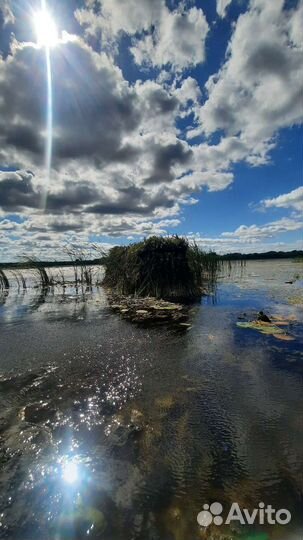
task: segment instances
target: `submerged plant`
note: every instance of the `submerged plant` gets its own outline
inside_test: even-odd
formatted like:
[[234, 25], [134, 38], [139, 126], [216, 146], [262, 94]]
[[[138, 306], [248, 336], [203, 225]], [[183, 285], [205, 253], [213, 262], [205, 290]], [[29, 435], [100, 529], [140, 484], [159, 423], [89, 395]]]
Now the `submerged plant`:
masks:
[[190, 244], [186, 239], [175, 236], [165, 238], [153, 236], [141, 242], [125, 246], [119, 246], [112, 248], [104, 260], [105, 270], [104, 285], [110, 287], [120, 294], [142, 296], [152, 296], [157, 298], [178, 299], [192, 299], [200, 297], [204, 289], [214, 282], [221, 263], [219, 257], [212, 253], [206, 253], [200, 250], [196, 244]]

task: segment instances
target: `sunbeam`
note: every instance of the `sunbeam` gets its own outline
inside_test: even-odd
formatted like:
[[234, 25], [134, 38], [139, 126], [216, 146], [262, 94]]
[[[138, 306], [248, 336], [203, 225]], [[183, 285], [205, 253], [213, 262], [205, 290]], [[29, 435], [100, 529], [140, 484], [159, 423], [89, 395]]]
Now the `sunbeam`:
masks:
[[45, 154], [46, 180], [45, 184], [45, 188], [43, 191], [41, 205], [44, 211], [45, 210], [47, 199], [48, 189], [50, 181], [51, 169], [52, 154], [53, 132], [53, 105], [52, 82], [51, 59], [50, 55], [50, 51], [49, 47], [45, 47], [46, 61], [47, 83], [47, 132]]
[[46, 0], [41, 0], [41, 9], [34, 17], [38, 46], [45, 48], [46, 68], [47, 93], [46, 116], [46, 134], [45, 157], [45, 172], [46, 170], [45, 183], [42, 191], [41, 200], [41, 208], [45, 210], [47, 201], [48, 187], [49, 187], [51, 172], [52, 153], [53, 133], [53, 104], [52, 81], [52, 74], [50, 49], [56, 45], [59, 41], [57, 29], [55, 23], [47, 9]]

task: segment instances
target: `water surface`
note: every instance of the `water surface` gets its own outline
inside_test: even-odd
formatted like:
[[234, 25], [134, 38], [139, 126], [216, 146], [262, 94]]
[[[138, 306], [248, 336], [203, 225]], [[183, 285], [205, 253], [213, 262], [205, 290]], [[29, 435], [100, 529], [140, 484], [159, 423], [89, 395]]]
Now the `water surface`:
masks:
[[[103, 288], [84, 289], [58, 288], [44, 292], [33, 286], [25, 291], [14, 287], [0, 298], [0, 537], [15, 540], [55, 540], [88, 538], [110, 540], [197, 540], [203, 538], [297, 540], [303, 537], [302, 512], [303, 470], [303, 394], [302, 390], [303, 358], [302, 264], [284, 260], [278, 261], [249, 262], [245, 268], [221, 277], [216, 295], [206, 297], [190, 311], [191, 329], [162, 325], [146, 328], [134, 325], [110, 311]], [[286, 526], [211, 526], [205, 529], [198, 526], [197, 517], [204, 503], [220, 502], [226, 511], [232, 502], [253, 510], [261, 502], [292, 511], [292, 522]], [[251, 321], [260, 309], [271, 315], [284, 316], [289, 323], [284, 330], [295, 339], [288, 342], [236, 327], [240, 317]]]

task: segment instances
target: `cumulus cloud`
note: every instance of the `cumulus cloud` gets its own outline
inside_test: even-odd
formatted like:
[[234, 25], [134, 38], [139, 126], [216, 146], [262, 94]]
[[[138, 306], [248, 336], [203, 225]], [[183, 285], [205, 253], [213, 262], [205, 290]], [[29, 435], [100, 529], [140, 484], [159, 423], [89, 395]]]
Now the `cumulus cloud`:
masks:
[[183, 78], [181, 85], [175, 89], [175, 95], [177, 96], [181, 103], [185, 104], [189, 101], [192, 101], [194, 103], [198, 102], [201, 97], [201, 90], [197, 82], [197, 80], [190, 76], [184, 79]]
[[289, 233], [303, 230], [303, 221], [300, 215], [292, 218], [285, 218], [261, 225], [242, 225], [233, 231], [229, 232], [223, 232], [219, 237], [207, 237], [200, 233], [190, 233], [188, 236], [189, 239], [193, 240], [202, 247], [217, 251], [219, 253], [238, 252], [242, 253], [251, 252], [264, 252], [274, 250], [278, 250], [285, 251], [293, 249], [302, 250], [302, 241], [285, 242], [280, 237]]
[[[54, 67], [53, 90], [55, 97], [53, 164], [45, 211], [49, 213], [62, 211], [110, 214], [133, 214], [156, 215], [160, 212], [170, 214], [172, 207], [178, 208], [173, 192], [157, 187], [149, 187], [143, 184], [161, 184], [175, 180], [175, 172], [183, 173], [191, 156], [190, 146], [176, 138], [175, 120], [180, 104], [178, 98], [154, 81], [138, 82], [132, 86], [127, 83], [119, 70], [105, 54], [97, 54], [79, 39], [61, 45], [51, 54]], [[10, 57], [0, 60], [0, 108], [1, 144], [0, 157], [3, 164], [17, 169], [16, 173], [1, 173], [1, 208], [12, 211], [39, 208], [42, 192], [45, 187], [43, 164], [45, 139], [45, 84], [43, 51], [29, 44], [25, 45], [16, 44]], [[25, 169], [34, 170], [34, 174], [28, 174]], [[31, 77], [35, 71], [35, 86]]]
[[274, 198], [268, 199], [263, 200], [261, 204], [266, 208], [270, 208], [274, 207], [279, 208], [288, 208], [303, 212], [303, 187], [298, 187], [300, 188], [295, 189], [288, 193], [280, 195]]
[[180, 3], [179, 7], [173, 11], [168, 8], [164, 0], [142, 0], [138, 2], [134, 0], [105, 0], [93, 2], [86, 0], [86, 8], [76, 10], [76, 18], [84, 28], [87, 34], [100, 37], [103, 47], [117, 53], [117, 38], [123, 34], [134, 36], [133, 45], [130, 50], [134, 57], [135, 61], [138, 65], [146, 65], [158, 67], [171, 66], [175, 69], [182, 70], [190, 66], [194, 66], [204, 61], [205, 57], [205, 42], [209, 29], [205, 16], [202, 10], [195, 7], [187, 8], [185, 3]]
[[134, 40], [131, 49], [133, 55], [136, 63], [140, 65], [148, 65], [159, 67], [170, 65], [179, 70], [193, 66], [203, 62], [205, 58], [205, 42], [209, 29], [208, 24], [202, 10], [193, 7], [187, 11], [181, 11], [177, 10], [173, 12], [165, 10], [165, 14], [158, 25], [153, 32], [145, 36]]
[[302, 17], [303, 5], [301, 1], [296, 9], [286, 10], [283, 0], [268, 1], [264, 0], [252, 0], [250, 10], [240, 16], [237, 22], [229, 45], [227, 60], [219, 72], [210, 77], [206, 85], [208, 97], [199, 114], [201, 129], [208, 134], [221, 130], [238, 137], [254, 151], [260, 142], [265, 143], [270, 140], [278, 129], [300, 123], [303, 117], [301, 99], [303, 73], [302, 56], [302, 44], [298, 31], [298, 24]]
[[[176, 205], [176, 194], [163, 188], [154, 191], [149, 191], [131, 184], [110, 190], [99, 188], [96, 183], [80, 180], [78, 181], [62, 180], [56, 189], [52, 188], [44, 199], [44, 193], [40, 186], [34, 183], [34, 174], [24, 171], [0, 172], [0, 209], [9, 212], [17, 212], [30, 213], [34, 210], [41, 211], [45, 214], [58, 214], [67, 213], [71, 215], [80, 213], [106, 215], [151, 215], [157, 215], [157, 211], [168, 212], [174, 207], [180, 210]], [[162, 160], [165, 164], [165, 155]]]
[[140, 0], [140, 3], [136, 0], [95, 0], [97, 1], [86, 0], [84, 8], [76, 10], [75, 15], [77, 19], [85, 28], [87, 33], [97, 36], [101, 34], [102, 43], [106, 45], [107, 40], [111, 42], [120, 34], [125, 33], [131, 35], [140, 32], [149, 30], [151, 26], [156, 24], [162, 18], [162, 12], [165, 8], [165, 0]]
[[225, 17], [227, 8], [230, 4], [232, 0], [217, 0], [217, 12], [220, 17]]
[[260, 240], [262, 241], [254, 242], [246, 241], [242, 239], [234, 238], [210, 237], [206, 237], [198, 233], [196, 234], [192, 234], [188, 236], [189, 240], [193, 240], [197, 244], [204, 250], [209, 250], [214, 251], [219, 254], [225, 254], [234, 252], [243, 254], [248, 253], [262, 253], [270, 251], [281, 251], [302, 250], [302, 243], [298, 241], [290, 242]]
[[185, 165], [189, 163], [192, 154], [192, 150], [187, 148], [185, 144], [178, 140], [176, 143], [165, 145], [155, 145], [154, 152], [154, 157], [153, 170], [151, 175], [145, 179], [145, 182], [150, 183], [157, 183], [172, 180], [176, 176], [173, 172], [174, 165]]
[[239, 226], [235, 231], [231, 232], [226, 232], [222, 233], [222, 236], [227, 238], [236, 238], [247, 241], [248, 240], [253, 243], [259, 241], [260, 239], [271, 238], [283, 233], [298, 231], [303, 229], [303, 220], [299, 218], [282, 218], [282, 219], [263, 225], [259, 226], [255, 225], [248, 226], [244, 225]]
[[[79, 40], [63, 44], [52, 52], [52, 63], [57, 67], [53, 71], [53, 92], [56, 97], [55, 104], [54, 133], [54, 159], [97, 156], [103, 162], [110, 160], [120, 159], [123, 154], [123, 136], [132, 132], [138, 126], [140, 119], [140, 110], [138, 110], [135, 92], [125, 82], [119, 69], [110, 62], [105, 54], [98, 55]], [[12, 56], [5, 60], [0, 58], [0, 93], [1, 97], [0, 106], [1, 147], [7, 150], [11, 147], [33, 154], [37, 160], [43, 155], [45, 132], [45, 64], [43, 50], [27, 45], [16, 45]], [[35, 83], [33, 86], [33, 73], [35, 73]]]
[[[162, 0], [87, 0], [75, 15], [83, 30], [81, 36], [70, 36], [51, 51], [54, 103], [53, 152], [50, 178], [47, 182], [44, 165], [46, 129], [45, 51], [26, 41], [26, 25], [18, 18], [15, 28], [16, 36], [0, 58], [0, 168], [0, 243], [7, 239], [7, 248], [18, 250], [34, 244], [39, 235], [41, 247], [46, 253], [56, 245], [75, 241], [84, 244], [100, 236], [115, 239], [121, 236], [135, 238], [151, 234], [165, 234], [181, 224], [183, 206], [196, 204], [198, 192], [205, 190], [213, 192], [226, 189], [234, 180], [233, 165], [244, 160], [255, 167], [265, 164], [276, 142], [274, 135], [279, 128], [297, 123], [299, 119], [298, 92], [302, 69], [298, 54], [302, 48], [300, 30], [303, 13], [303, 1], [287, 11], [282, 1], [251, 0], [249, 9], [235, 23], [225, 62], [218, 73], [210, 77], [205, 88], [197, 74], [197, 66], [205, 60], [205, 42], [210, 31], [203, 10], [189, 2], [166, 2]], [[277, 206], [299, 211], [300, 200], [295, 192], [291, 204], [286, 195], [263, 201], [263, 207], [269, 209]], [[249, 242], [262, 233], [252, 230], [218, 238], [218, 244]], [[120, 44], [131, 49], [125, 66], [118, 53]], [[218, 11], [223, 16], [229, 2], [217, 2]], [[129, 65], [137, 76], [129, 81], [126, 77]], [[0, 9], [4, 10], [10, 4], [2, 0]], [[19, 222], [11, 221], [11, 214], [17, 214]]]
[[13, 24], [15, 21], [15, 17], [11, 7], [10, 1], [8, 0], [0, 0], [0, 11], [2, 15], [3, 19], [4, 25]]
[[23, 207], [32, 208], [39, 208], [39, 193], [35, 192], [32, 183], [32, 174], [25, 171], [17, 171], [15, 172], [0, 172], [0, 205], [2, 209], [9, 211], [15, 211], [22, 210]]
[[[155, 81], [138, 81], [131, 86], [124, 78], [121, 71], [106, 54], [95, 52], [80, 39], [74, 39], [62, 44], [52, 52], [54, 107], [53, 159], [50, 183], [46, 187], [44, 167], [45, 125], [45, 68], [43, 51], [31, 44], [14, 43], [11, 56], [0, 60], [0, 89], [1, 163], [17, 170], [13, 173], [1, 173], [0, 189], [1, 195], [0, 205], [4, 211], [28, 213], [41, 210], [42, 195], [47, 188], [45, 214], [53, 214], [63, 212], [119, 216], [147, 216], [155, 220], [176, 215], [183, 204], [192, 203], [191, 195], [205, 186], [212, 190], [220, 189], [232, 180], [232, 175], [218, 173], [211, 157], [207, 166], [202, 168], [197, 157], [198, 149], [179, 139], [175, 121], [188, 102], [193, 103], [201, 96], [195, 79], [189, 77], [176, 87], [169, 88]], [[33, 71], [36, 75], [33, 86]]]

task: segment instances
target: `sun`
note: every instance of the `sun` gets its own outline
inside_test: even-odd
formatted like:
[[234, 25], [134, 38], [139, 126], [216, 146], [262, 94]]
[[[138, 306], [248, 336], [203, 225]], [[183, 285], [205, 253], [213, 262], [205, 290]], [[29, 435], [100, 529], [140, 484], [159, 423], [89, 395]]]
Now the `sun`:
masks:
[[43, 47], [53, 47], [58, 44], [59, 40], [58, 30], [54, 21], [52, 17], [48, 11], [44, 9], [39, 11], [34, 14], [34, 24], [36, 32], [38, 46]]

